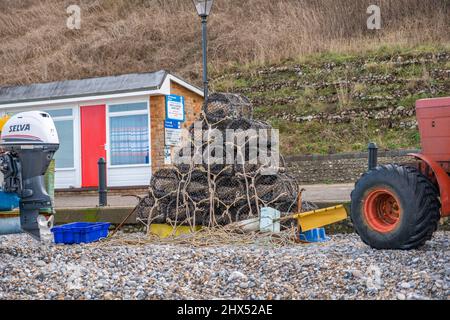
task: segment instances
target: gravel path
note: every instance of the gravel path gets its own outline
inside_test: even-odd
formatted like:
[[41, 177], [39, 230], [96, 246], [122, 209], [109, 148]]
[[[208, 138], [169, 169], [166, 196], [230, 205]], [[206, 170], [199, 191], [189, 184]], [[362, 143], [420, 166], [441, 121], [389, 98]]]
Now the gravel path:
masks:
[[227, 246], [200, 248], [149, 245], [139, 246], [84, 245], [78, 246], [42, 246], [25, 235], [5, 236], [0, 237], [0, 299], [183, 299], [212, 299], [216, 298], [257, 299], [450, 299], [450, 232], [437, 232], [434, 238], [421, 249], [414, 251], [375, 251], [363, 244], [356, 235], [335, 235], [330, 242], [322, 244], [300, 245], [280, 248], [251, 246], [233, 247]]

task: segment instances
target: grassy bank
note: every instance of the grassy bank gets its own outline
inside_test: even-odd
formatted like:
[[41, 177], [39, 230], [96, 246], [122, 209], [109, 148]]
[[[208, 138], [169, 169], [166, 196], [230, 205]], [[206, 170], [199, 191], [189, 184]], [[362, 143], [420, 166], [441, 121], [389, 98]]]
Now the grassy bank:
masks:
[[214, 89], [220, 91], [231, 91], [247, 95], [255, 105], [255, 117], [268, 120], [281, 131], [282, 151], [287, 154], [331, 153], [364, 150], [370, 140], [377, 142], [382, 149], [419, 148], [419, 136], [415, 119], [414, 105], [417, 99], [450, 95], [450, 45], [436, 45], [411, 48], [393, 47], [385, 47], [365, 53], [344, 54], [326, 53], [288, 60], [281, 63], [268, 66], [246, 66], [231, 69], [227, 73], [217, 76], [213, 82]]

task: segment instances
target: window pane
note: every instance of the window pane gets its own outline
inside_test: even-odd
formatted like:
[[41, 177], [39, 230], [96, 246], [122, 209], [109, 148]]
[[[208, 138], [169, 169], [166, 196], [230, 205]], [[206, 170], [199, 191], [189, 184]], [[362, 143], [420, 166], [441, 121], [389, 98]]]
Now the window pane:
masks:
[[51, 117], [57, 117], [68, 116], [72, 116], [72, 109], [61, 109], [59, 110], [46, 110], [45, 112], [49, 113]]
[[130, 116], [122, 116], [110, 118], [110, 132], [111, 154], [111, 165], [149, 164], [149, 141], [148, 137], [149, 133], [148, 124], [148, 115], [134, 115]]
[[109, 112], [113, 113], [116, 112], [139, 111], [145, 110], [147, 110], [147, 103], [143, 102], [141, 103], [133, 103], [121, 104], [109, 106]]
[[73, 120], [66, 120], [64, 121], [55, 121], [55, 125], [57, 130], [58, 135], [60, 144], [59, 148], [55, 155], [55, 162], [56, 168], [74, 168], [74, 143], [73, 124]]

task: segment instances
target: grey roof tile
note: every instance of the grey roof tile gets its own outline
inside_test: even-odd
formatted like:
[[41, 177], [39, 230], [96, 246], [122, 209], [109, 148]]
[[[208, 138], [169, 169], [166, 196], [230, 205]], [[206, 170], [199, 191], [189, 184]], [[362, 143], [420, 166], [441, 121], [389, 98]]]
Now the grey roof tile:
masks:
[[116, 93], [133, 92], [137, 91], [159, 89], [164, 81], [167, 74], [163, 69], [159, 71], [150, 73], [138, 73], [78, 80], [72, 80], [34, 84], [22, 86], [12, 86], [0, 87], [0, 105], [4, 104], [36, 101], [45, 100], [51, 100], [67, 98], [72, 98], [95, 95], [100, 95]]

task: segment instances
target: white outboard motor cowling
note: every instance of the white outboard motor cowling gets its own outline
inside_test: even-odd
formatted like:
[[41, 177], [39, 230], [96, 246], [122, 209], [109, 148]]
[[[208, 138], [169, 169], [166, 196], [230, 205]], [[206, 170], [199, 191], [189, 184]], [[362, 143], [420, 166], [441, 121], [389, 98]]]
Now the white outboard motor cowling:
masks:
[[4, 175], [3, 189], [7, 192], [16, 192], [20, 198], [20, 209], [21, 229], [40, 241], [40, 234], [38, 220], [39, 214], [42, 209], [52, 208], [52, 202], [50, 197], [45, 189], [44, 176], [50, 163], [59, 147], [59, 141], [56, 129], [53, 121], [48, 113], [39, 111], [31, 111], [17, 114], [7, 121], [2, 130], [0, 145], [4, 152], [0, 155], [0, 170]]

